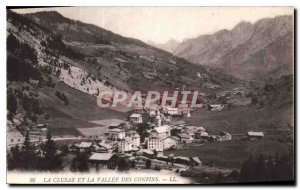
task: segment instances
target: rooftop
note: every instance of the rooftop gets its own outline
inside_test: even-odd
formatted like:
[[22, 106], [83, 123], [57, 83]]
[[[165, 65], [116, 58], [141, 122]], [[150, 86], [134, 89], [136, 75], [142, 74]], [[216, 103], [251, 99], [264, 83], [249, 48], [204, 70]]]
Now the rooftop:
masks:
[[129, 116], [131, 117], [141, 117], [141, 114], [133, 113], [133, 114]]
[[79, 144], [79, 148], [88, 148], [92, 146], [92, 142], [82, 142]]
[[90, 121], [92, 123], [103, 126], [118, 126], [122, 123], [126, 122], [126, 121], [118, 119], [108, 119], [104, 120], [100, 120]]
[[251, 131], [247, 132], [247, 135], [250, 136], [264, 136], [264, 133], [262, 132], [254, 132]]
[[110, 153], [94, 153], [89, 159], [89, 160], [100, 161], [106, 161], [110, 160], [110, 158], [114, 155]]

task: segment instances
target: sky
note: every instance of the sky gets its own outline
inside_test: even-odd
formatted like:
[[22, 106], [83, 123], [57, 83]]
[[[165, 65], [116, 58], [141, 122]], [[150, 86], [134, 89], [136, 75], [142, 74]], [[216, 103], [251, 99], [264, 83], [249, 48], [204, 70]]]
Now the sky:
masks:
[[292, 7], [66, 7], [62, 8], [50, 8], [28, 9], [19, 9], [14, 12], [21, 13], [29, 13], [48, 10], [56, 10], [64, 16], [75, 20], [79, 20], [83, 22], [97, 25], [118, 34], [128, 37], [136, 38], [146, 42], [150, 40], [155, 43], [164, 43], [170, 39], [174, 39], [180, 42], [187, 38], [194, 38], [200, 35], [207, 34], [211, 34], [219, 30], [226, 29], [231, 29], [240, 22], [244, 21], [253, 23], [262, 18], [272, 18], [281, 15], [291, 15], [294, 11]]

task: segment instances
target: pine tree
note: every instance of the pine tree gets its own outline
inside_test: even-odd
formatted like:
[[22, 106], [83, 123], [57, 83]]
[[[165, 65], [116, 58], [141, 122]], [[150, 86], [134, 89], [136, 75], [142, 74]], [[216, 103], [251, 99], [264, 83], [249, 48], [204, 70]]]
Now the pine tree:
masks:
[[7, 108], [11, 115], [12, 114], [14, 115], [16, 113], [17, 109], [17, 101], [15, 96], [11, 93], [9, 93], [7, 99]]
[[52, 137], [50, 133], [48, 131], [47, 135], [47, 139], [46, 143], [43, 146], [44, 155], [45, 155], [44, 159], [42, 160], [43, 164], [43, 168], [46, 170], [50, 170], [57, 169], [61, 167], [61, 163], [62, 163], [60, 156], [59, 156], [56, 154], [57, 150], [55, 143], [52, 139]]
[[27, 131], [23, 145], [21, 149], [21, 160], [20, 167], [27, 170], [32, 170], [37, 169], [37, 154], [36, 156], [34, 146], [31, 145], [29, 136], [29, 132]]
[[9, 155], [8, 153], [7, 161], [8, 169], [11, 170], [18, 168], [20, 168], [21, 159], [19, 158], [21, 157], [20, 150], [18, 145], [15, 145], [17, 146], [11, 148]]

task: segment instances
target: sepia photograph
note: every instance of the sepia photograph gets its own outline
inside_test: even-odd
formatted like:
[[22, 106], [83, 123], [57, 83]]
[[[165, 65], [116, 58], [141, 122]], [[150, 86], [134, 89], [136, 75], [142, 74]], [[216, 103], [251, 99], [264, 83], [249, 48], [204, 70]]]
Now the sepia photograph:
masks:
[[50, 7], [28, 8], [6, 7], [6, 184], [13, 184], [174, 184], [216, 185], [221, 184], [295, 184], [295, 60], [294, 55], [295, 45], [294, 7], [117, 7]]

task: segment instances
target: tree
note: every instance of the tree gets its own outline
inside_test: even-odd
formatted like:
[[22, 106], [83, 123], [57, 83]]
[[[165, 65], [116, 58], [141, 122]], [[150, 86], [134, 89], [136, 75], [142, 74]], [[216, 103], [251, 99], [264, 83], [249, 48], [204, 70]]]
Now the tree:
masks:
[[251, 103], [254, 105], [256, 105], [258, 101], [257, 97], [253, 96], [251, 99]]
[[89, 170], [89, 166], [88, 159], [89, 157], [87, 153], [81, 153], [79, 150], [76, 154], [76, 155], [72, 161], [72, 163], [70, 167], [70, 170], [74, 172], [78, 172], [76, 171], [83, 172], [88, 172]]
[[118, 170], [120, 171], [129, 170], [129, 165], [128, 161], [124, 158], [120, 158], [118, 161]]
[[27, 131], [24, 142], [21, 149], [21, 156], [20, 154], [21, 159], [20, 168], [28, 170], [32, 170], [37, 169], [38, 164], [37, 160], [38, 161], [37, 155], [35, 154], [35, 150], [34, 146], [31, 145], [29, 136], [29, 132]]
[[11, 170], [21, 167], [20, 166], [21, 161], [20, 156], [21, 158], [20, 150], [18, 145], [15, 145], [17, 146], [11, 148], [10, 151], [10, 152], [7, 157], [7, 161], [8, 169]]
[[60, 168], [62, 163], [61, 157], [57, 155], [57, 150], [55, 142], [52, 139], [52, 137], [49, 131], [47, 134], [47, 140], [45, 144], [43, 146], [44, 155], [45, 155], [44, 159], [42, 159], [43, 167], [43, 169], [47, 170], [51, 170]]
[[12, 93], [8, 93], [7, 102], [7, 108], [9, 112], [9, 114], [15, 115], [17, 110], [17, 100], [13, 93], [11, 92]]

